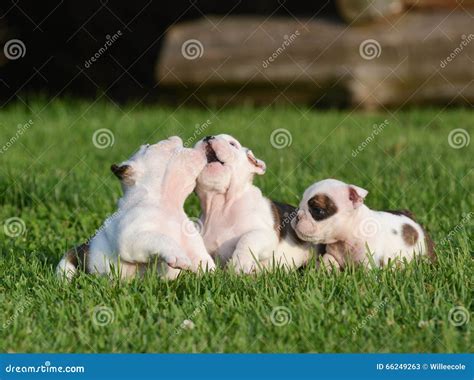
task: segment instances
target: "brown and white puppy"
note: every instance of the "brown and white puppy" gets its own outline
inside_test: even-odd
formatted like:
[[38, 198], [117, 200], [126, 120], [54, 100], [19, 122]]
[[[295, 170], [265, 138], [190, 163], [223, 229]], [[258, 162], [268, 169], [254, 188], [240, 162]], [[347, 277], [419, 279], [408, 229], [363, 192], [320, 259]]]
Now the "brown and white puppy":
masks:
[[297, 234], [302, 240], [315, 243], [327, 244], [326, 253], [322, 258], [324, 264], [342, 268], [349, 261], [369, 265], [372, 261], [377, 266], [382, 266], [393, 260], [400, 261], [404, 259], [410, 261], [417, 255], [428, 255], [433, 257], [433, 245], [429, 237], [422, 227], [414, 221], [409, 213], [397, 211], [372, 211], [364, 204], [364, 200], [368, 193], [365, 189], [333, 179], [327, 179], [311, 185], [304, 193], [297, 216], [293, 222], [293, 226]]
[[203, 225], [202, 234], [206, 248], [217, 263], [234, 267], [236, 271], [243, 273], [257, 272], [262, 268], [277, 266], [288, 268], [297, 268], [305, 264], [312, 255], [312, 245], [301, 241], [291, 228], [291, 221], [296, 215], [295, 207], [272, 201], [265, 197], [257, 187], [253, 185], [253, 176], [265, 174], [266, 167], [263, 161], [256, 158], [251, 150], [243, 146], [232, 136], [223, 134], [215, 136], [208, 136], [196, 144], [196, 149], [201, 149], [206, 155], [208, 162], [197, 179], [196, 192], [200, 200], [202, 212], [201, 219]]
[[[168, 279], [175, 278], [179, 272], [178, 268], [196, 271], [200, 269], [211, 270], [215, 267], [213, 260], [208, 254], [198, 231], [186, 215], [183, 207], [185, 200], [194, 189], [197, 177], [207, 162], [203, 152], [195, 149], [184, 148], [181, 139], [175, 136], [152, 145], [144, 145], [129, 159], [119, 165], [113, 165], [112, 170], [120, 179], [125, 193], [118, 203], [118, 210], [107, 219], [90, 242], [89, 247], [83, 246], [78, 250], [82, 257], [88, 248], [88, 255], [85, 266], [89, 273], [109, 274], [118, 269], [122, 277], [134, 276], [137, 272], [141, 274], [148, 264], [158, 261], [161, 276]], [[77, 262], [70, 263], [68, 253], [58, 266], [58, 274], [70, 277], [75, 273]]]

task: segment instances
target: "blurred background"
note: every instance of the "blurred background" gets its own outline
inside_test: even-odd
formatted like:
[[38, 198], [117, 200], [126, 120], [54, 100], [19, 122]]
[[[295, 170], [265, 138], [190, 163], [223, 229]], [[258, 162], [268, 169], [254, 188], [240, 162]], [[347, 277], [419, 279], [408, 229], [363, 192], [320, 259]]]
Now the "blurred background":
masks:
[[326, 1], [286, 0], [176, 0], [169, 2], [150, 0], [121, 1], [71, 0], [3, 0], [1, 4], [0, 33], [0, 96], [2, 106], [13, 100], [24, 101], [32, 93], [55, 97], [66, 95], [96, 99], [103, 98], [116, 102], [155, 102], [220, 106], [240, 103], [262, 105], [285, 103], [318, 107], [397, 108], [409, 105], [471, 105], [474, 101], [474, 0], [330, 0]]

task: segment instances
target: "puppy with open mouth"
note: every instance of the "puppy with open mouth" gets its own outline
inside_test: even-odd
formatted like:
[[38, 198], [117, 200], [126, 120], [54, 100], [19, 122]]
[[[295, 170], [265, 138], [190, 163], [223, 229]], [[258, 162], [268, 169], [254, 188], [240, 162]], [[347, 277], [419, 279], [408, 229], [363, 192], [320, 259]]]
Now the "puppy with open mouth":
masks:
[[[198, 175], [207, 163], [206, 156], [201, 150], [184, 148], [181, 139], [175, 136], [156, 144], [143, 146], [128, 160], [118, 165], [112, 165], [111, 170], [120, 179], [124, 193], [118, 204], [118, 211], [108, 218], [88, 244], [80, 246], [77, 252], [82, 260], [82, 264], [87, 273], [108, 274], [118, 270], [122, 278], [131, 277], [142, 273], [152, 264], [158, 262], [159, 275], [168, 279], [176, 278], [181, 269], [200, 270], [211, 270], [215, 268], [215, 264], [207, 252], [199, 232], [186, 215], [183, 207], [186, 199], [194, 189]], [[79, 259], [73, 251], [68, 251], [57, 267], [57, 274], [70, 278], [77, 272]]]
[[293, 221], [294, 230], [302, 240], [315, 243], [326, 244], [326, 252], [322, 257], [322, 263], [329, 268], [335, 267], [341, 269], [349, 262], [361, 263], [367, 266], [372, 263], [376, 266], [384, 266], [390, 261], [410, 261], [418, 255], [427, 255], [434, 259], [433, 243], [428, 235], [421, 225], [415, 222], [410, 212], [406, 211], [373, 211], [364, 204], [364, 200], [368, 193], [365, 189], [333, 179], [327, 179], [318, 182], [309, 187], [304, 193], [297, 216]]
[[197, 143], [195, 147], [205, 153], [208, 162], [197, 179], [196, 192], [200, 200], [202, 213], [201, 218], [203, 226], [202, 233], [205, 245], [212, 257], [222, 265], [231, 265], [237, 272], [246, 273], [258, 272], [261, 268], [270, 268], [275, 265], [287, 268], [297, 268], [305, 264], [311, 256], [313, 246], [298, 238], [291, 227], [291, 221], [296, 215], [296, 209], [292, 206], [272, 201], [262, 195], [261, 191], [253, 184], [253, 176], [265, 174], [266, 164], [256, 157], [251, 150], [241, 145], [236, 139], [229, 135], [222, 134], [207, 137]]

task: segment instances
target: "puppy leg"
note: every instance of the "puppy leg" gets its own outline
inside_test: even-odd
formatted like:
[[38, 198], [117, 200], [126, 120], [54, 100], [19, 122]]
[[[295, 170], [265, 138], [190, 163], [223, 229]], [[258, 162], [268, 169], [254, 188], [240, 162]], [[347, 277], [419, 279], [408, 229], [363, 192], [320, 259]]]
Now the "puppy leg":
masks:
[[181, 247], [174, 240], [167, 236], [156, 233], [147, 232], [145, 233], [138, 234], [129, 249], [120, 250], [120, 257], [124, 260], [133, 263], [149, 263], [154, 260], [159, 259], [163, 261], [172, 268], [187, 269], [191, 267], [191, 262]]
[[338, 262], [334, 257], [329, 254], [324, 254], [321, 258], [320, 262], [322, 266], [323, 266], [329, 271], [335, 270], [339, 270], [342, 268], [341, 267]]
[[346, 258], [350, 255], [350, 246], [343, 242], [338, 242], [326, 245], [326, 252], [321, 259], [321, 263], [326, 269], [330, 271], [334, 269], [341, 270], [344, 266]]
[[186, 236], [186, 251], [188, 252], [188, 256], [191, 260], [192, 264], [191, 270], [198, 272], [200, 269], [205, 272], [215, 270], [216, 266], [212, 258], [207, 251], [201, 236], [197, 234], [198, 235]]
[[258, 271], [258, 265], [261, 261], [271, 259], [271, 258], [278, 243], [278, 239], [273, 231], [261, 230], [256, 230], [244, 234], [239, 240], [231, 259], [231, 266], [238, 272], [247, 274]]

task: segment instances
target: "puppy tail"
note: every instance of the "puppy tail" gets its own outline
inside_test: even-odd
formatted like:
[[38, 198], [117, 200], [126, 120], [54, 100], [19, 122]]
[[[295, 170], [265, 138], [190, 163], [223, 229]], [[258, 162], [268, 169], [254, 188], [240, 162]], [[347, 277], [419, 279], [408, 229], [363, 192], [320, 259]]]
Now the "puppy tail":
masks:
[[89, 244], [85, 243], [71, 249], [67, 251], [59, 263], [56, 269], [56, 273], [59, 278], [64, 279], [71, 281], [72, 279], [79, 270], [83, 270], [87, 272], [87, 259], [89, 252]]

